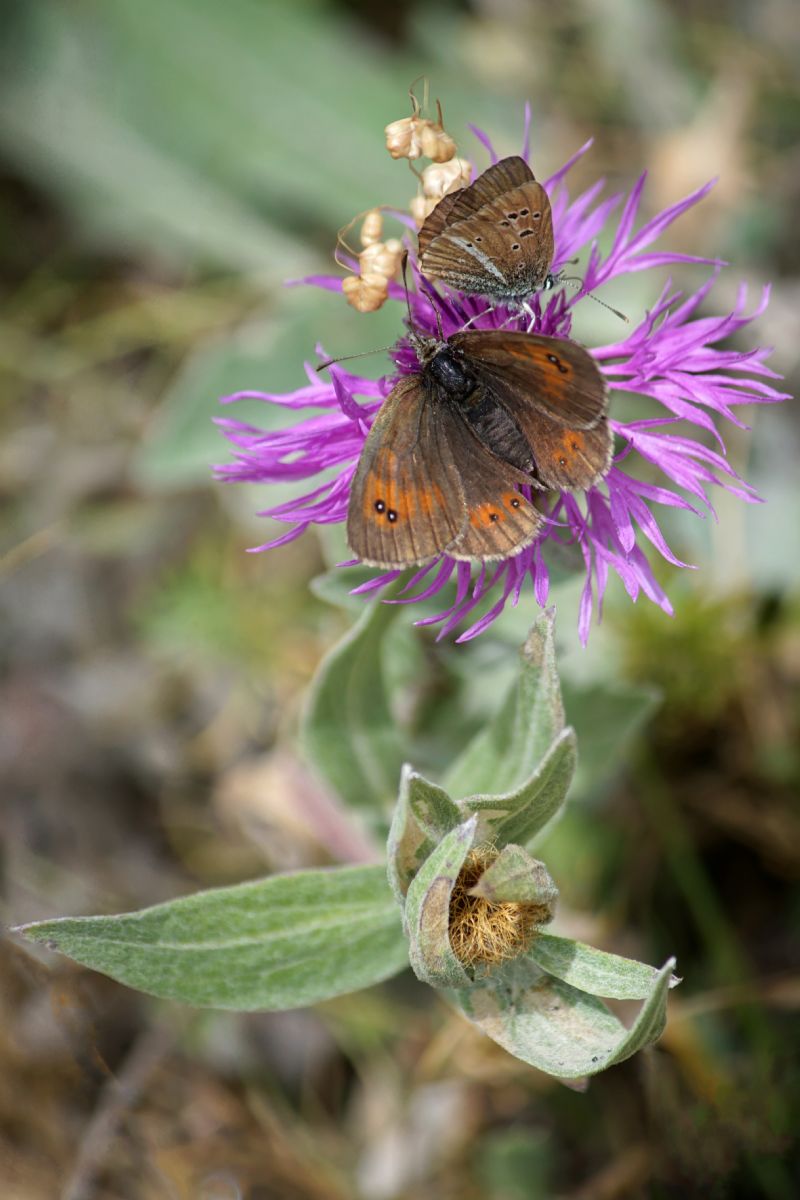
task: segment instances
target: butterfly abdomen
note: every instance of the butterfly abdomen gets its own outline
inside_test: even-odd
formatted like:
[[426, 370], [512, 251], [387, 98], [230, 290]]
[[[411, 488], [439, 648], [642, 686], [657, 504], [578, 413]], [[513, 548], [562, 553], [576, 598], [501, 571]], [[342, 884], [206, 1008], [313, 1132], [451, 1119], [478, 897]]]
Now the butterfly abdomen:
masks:
[[475, 435], [490, 451], [500, 459], [528, 475], [533, 472], [534, 460], [531, 448], [519, 426], [510, 413], [482, 388], [477, 388], [460, 406], [463, 415]]

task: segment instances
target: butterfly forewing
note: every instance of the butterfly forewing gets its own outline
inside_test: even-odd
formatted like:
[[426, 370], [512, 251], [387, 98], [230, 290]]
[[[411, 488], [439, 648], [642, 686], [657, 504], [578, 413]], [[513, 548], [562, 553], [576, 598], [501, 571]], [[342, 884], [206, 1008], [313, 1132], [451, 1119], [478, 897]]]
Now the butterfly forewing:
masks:
[[440, 553], [462, 533], [466, 518], [466, 507], [460, 475], [441, 420], [437, 420], [437, 400], [424, 376], [418, 373], [401, 379], [383, 403], [365, 443], [351, 487], [347, 523], [347, 540], [352, 551], [365, 563], [389, 568], [421, 563]]
[[607, 394], [605, 381], [591, 355], [578, 344], [562, 338], [503, 331], [470, 331], [452, 336], [449, 345], [462, 355], [483, 388], [512, 418], [532, 449], [534, 479], [545, 488], [586, 489], [597, 483], [610, 467], [613, 439], [607, 419]]
[[505, 193], [522, 186], [534, 180], [534, 175], [527, 163], [520, 156], [510, 156], [490, 166], [465, 188], [461, 189], [457, 206], [453, 211], [453, 219], [460, 220], [477, 212], [485, 205], [492, 202]]
[[540, 413], [559, 425], [571, 428], [592, 428], [607, 411], [607, 392], [604, 379], [592, 356], [580, 345], [567, 339], [538, 334], [500, 330], [475, 330], [453, 335], [449, 344], [463, 352], [483, 382], [508, 405], [514, 404], [514, 415], [518, 416], [518, 407], [532, 419]]

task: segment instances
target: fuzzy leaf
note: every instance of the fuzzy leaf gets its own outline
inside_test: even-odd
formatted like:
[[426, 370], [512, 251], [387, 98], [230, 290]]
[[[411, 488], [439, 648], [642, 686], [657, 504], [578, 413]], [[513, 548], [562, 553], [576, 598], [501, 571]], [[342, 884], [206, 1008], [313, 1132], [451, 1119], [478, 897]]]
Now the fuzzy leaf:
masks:
[[[570, 939], [546, 933], [539, 933], [530, 951], [530, 956], [543, 970], [592, 995], [618, 999], [644, 999], [649, 995], [660, 973], [658, 968], [603, 951]], [[671, 987], [680, 982], [676, 976], [669, 981]]]
[[599, 999], [546, 974], [529, 959], [518, 959], [490, 977], [452, 994], [457, 1006], [485, 1033], [516, 1057], [554, 1076], [575, 1080], [601, 1071], [613, 1063], [621, 1061], [658, 1038], [664, 1026], [672, 960], [656, 977], [653, 988], [633, 1027], [628, 1031]]
[[575, 729], [580, 747], [580, 756], [571, 795], [572, 802], [594, 796], [601, 792], [622, 768], [630, 742], [658, 706], [658, 697], [654, 690], [626, 684], [596, 684], [589, 687], [581, 687], [565, 682], [563, 687], [565, 708], [571, 724]]
[[465, 986], [470, 980], [452, 949], [449, 938], [449, 919], [450, 899], [454, 883], [474, 842], [477, 820], [473, 817], [447, 834], [422, 866], [410, 884], [406, 900], [405, 921], [410, 941], [409, 956], [413, 970], [422, 981], [437, 987]]
[[558, 896], [558, 890], [544, 864], [532, 858], [521, 846], [511, 844], [504, 847], [496, 859], [486, 870], [475, 885], [470, 890], [471, 895], [482, 897], [491, 903], [512, 902], [539, 904], [552, 911]]
[[379, 826], [397, 787], [403, 760], [397, 724], [391, 712], [385, 687], [381, 656], [385, 632], [397, 614], [396, 606], [376, 602], [366, 609], [353, 627], [321, 662], [310, 689], [301, 729], [301, 744], [307, 756], [320, 774], [349, 807], [360, 809], [370, 815], [375, 826]]
[[409, 964], [399, 913], [380, 866], [370, 866], [302, 871], [230, 887], [206, 891], [134, 913], [115, 916], [55, 919], [20, 927], [19, 932], [135, 989], [187, 1004], [244, 1011], [294, 1008], [363, 988], [395, 975]]
[[500, 847], [510, 842], [529, 844], [559, 812], [564, 805], [576, 765], [577, 755], [575, 733], [569, 728], [562, 731], [545, 753], [537, 768], [518, 789], [506, 794], [472, 796], [460, 802], [461, 809], [468, 813], [476, 813], [479, 817], [478, 842], [489, 841]]
[[459, 809], [443, 790], [415, 772], [406, 764], [403, 768], [400, 789], [388, 841], [388, 861], [389, 881], [397, 899], [402, 904], [412, 878], [443, 836], [462, 822], [463, 818]]
[[516, 790], [534, 774], [551, 745], [564, 727], [564, 714], [555, 662], [553, 639], [554, 613], [548, 609], [534, 625], [522, 650], [522, 662], [518, 680], [495, 719], [477, 735], [448, 773], [444, 784], [450, 794], [458, 798], [482, 793], [495, 795]]

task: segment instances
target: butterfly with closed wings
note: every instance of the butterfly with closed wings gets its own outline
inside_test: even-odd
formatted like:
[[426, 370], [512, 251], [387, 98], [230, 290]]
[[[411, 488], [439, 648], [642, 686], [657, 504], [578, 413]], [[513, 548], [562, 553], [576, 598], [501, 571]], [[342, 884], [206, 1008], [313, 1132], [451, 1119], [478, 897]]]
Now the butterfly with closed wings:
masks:
[[551, 208], [548, 195], [522, 157], [514, 156], [501, 160], [488, 168], [471, 184], [445, 196], [425, 220], [418, 234], [420, 271], [428, 278], [438, 280], [461, 292], [486, 296], [500, 303], [521, 308], [532, 294], [554, 287], [559, 278], [550, 273], [555, 249]]
[[491, 561], [515, 555], [536, 539], [543, 523], [542, 514], [519, 488], [572, 490], [592, 487], [609, 469], [612, 450], [605, 382], [592, 357], [582, 346], [563, 338], [499, 330], [458, 332], [445, 339], [409, 334], [419, 362], [419, 370], [402, 378], [386, 398], [370, 430], [352, 482], [347, 517], [347, 538], [350, 548], [366, 565], [395, 568], [420, 564], [444, 553], [457, 560]]

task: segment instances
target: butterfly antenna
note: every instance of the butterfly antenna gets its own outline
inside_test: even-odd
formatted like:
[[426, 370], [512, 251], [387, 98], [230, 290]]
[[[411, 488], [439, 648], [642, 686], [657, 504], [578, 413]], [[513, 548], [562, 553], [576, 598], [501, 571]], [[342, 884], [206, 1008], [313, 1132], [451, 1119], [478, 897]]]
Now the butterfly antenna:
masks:
[[[620, 319], [626, 323], [630, 323], [628, 316], [623, 313], [599, 298], [594, 293], [586, 292], [585, 295], [610, 311]], [[569, 283], [574, 285], [581, 289], [584, 285], [584, 281], [578, 277], [569, 277], [561, 275], [557, 277], [557, 283]]]
[[394, 344], [385, 347], [375, 348], [368, 351], [360, 352], [354, 354], [327, 359], [315, 368], [316, 372], [320, 373], [332, 365], [341, 362], [369, 356], [373, 354], [392, 350], [396, 347]]

